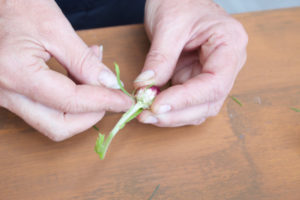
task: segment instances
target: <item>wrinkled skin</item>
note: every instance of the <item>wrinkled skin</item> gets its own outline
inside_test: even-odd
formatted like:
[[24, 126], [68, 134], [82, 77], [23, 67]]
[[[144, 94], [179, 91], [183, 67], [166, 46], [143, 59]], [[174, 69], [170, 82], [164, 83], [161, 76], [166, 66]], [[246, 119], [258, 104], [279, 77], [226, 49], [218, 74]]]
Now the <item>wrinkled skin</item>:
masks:
[[[56, 141], [61, 141], [87, 129], [100, 120], [107, 110], [117, 112], [125, 111], [131, 106], [131, 100], [119, 91], [112, 89], [117, 87], [115, 76], [101, 61], [102, 53], [99, 47], [93, 46], [89, 48], [77, 35], [56, 4], [54, 0], [24, 0], [0, 0], [0, 106], [4, 107], [16, 114], [37, 130]], [[217, 114], [232, 86], [237, 75], [246, 60], [246, 52], [247, 36], [242, 26], [217, 6], [209, 0], [148, 0], [146, 5], [145, 24], [148, 35], [152, 42], [151, 48], [146, 60], [143, 72], [148, 71], [146, 75], [140, 76], [134, 84], [137, 88], [154, 82], [158, 85], [163, 85], [172, 79], [173, 86], [158, 95], [152, 107], [152, 111], [144, 111], [139, 118], [141, 122], [153, 124], [159, 126], [178, 126], [202, 123], [206, 118]], [[67, 70], [72, 79], [49, 69], [45, 62], [52, 56], [56, 58]]]
[[[118, 112], [125, 111], [131, 106], [131, 100], [119, 91], [109, 88], [118, 88], [115, 76], [100, 60], [102, 53], [99, 47], [94, 46], [89, 48], [78, 36], [53, 0], [26, 0], [26, 4], [24, 0], [0, 0], [0, 102], [0, 106], [4, 107], [21, 117], [29, 124], [53, 140], [60, 141], [70, 137], [87, 129], [99, 121], [107, 110]], [[53, 55], [66, 69], [70, 75], [75, 79], [77, 84], [71, 79], [50, 69], [45, 62]]]
[[153, 82], [160, 87], [171, 80], [172, 86], [160, 93], [152, 105], [152, 111], [145, 111], [139, 116], [139, 120], [144, 123], [148, 123], [164, 127], [173, 127], [187, 125], [197, 125], [203, 123], [206, 118], [217, 115], [232, 87], [238, 73], [244, 64], [246, 59], [246, 48], [248, 40], [247, 34], [241, 24], [226, 13], [225, 11], [210, 0], [148, 0], [146, 4], [145, 23], [147, 33], [152, 43], [142, 72], [137, 78], [135, 82], [136, 88]]

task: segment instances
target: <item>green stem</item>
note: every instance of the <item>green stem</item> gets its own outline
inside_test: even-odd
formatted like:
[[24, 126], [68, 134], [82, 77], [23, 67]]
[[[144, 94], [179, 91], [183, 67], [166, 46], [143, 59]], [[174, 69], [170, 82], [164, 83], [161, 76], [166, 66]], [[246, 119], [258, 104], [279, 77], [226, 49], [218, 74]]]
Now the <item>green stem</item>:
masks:
[[135, 116], [137, 112], [141, 112], [140, 111], [143, 107], [143, 105], [139, 102], [138, 102], [132, 106], [127, 112], [123, 114], [121, 118], [117, 123], [108, 136], [105, 140], [103, 140], [103, 136], [104, 135], [100, 134], [95, 148], [100, 157], [100, 159], [104, 159], [105, 156], [109, 146], [111, 142], [114, 137], [118, 132], [120, 130], [124, 127], [127, 122], [131, 119], [134, 114]]
[[120, 129], [122, 129], [127, 122], [130, 118], [133, 115], [137, 112], [142, 108], [143, 108], [143, 105], [139, 102], [138, 102], [130, 108], [127, 112], [123, 114], [121, 118], [112, 130], [110, 134], [114, 135], [112, 136], [114, 137]]

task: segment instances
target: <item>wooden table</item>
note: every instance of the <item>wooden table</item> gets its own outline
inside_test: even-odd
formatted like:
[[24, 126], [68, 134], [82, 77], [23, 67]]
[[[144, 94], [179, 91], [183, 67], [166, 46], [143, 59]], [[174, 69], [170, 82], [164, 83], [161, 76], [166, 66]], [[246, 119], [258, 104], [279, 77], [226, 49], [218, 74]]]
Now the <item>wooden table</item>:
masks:
[[[244, 24], [249, 34], [248, 62], [240, 74], [231, 93], [243, 103], [242, 108], [231, 99], [227, 99], [220, 114], [216, 117], [209, 119], [204, 125], [176, 128], [159, 128], [134, 122], [130, 123], [114, 140], [105, 160], [101, 162], [93, 150], [97, 134], [93, 129], [63, 142], [57, 143], [51, 141], [34, 130], [13, 114], [0, 108], [0, 200], [13, 199], [29, 200], [38, 199], [71, 200], [113, 199], [140, 200], [149, 198], [156, 186], [161, 185], [152, 199], [172, 200], [221, 199], [241, 200], [276, 199], [300, 199], [300, 114], [290, 109], [290, 107], [300, 107], [300, 8], [235, 15]], [[132, 82], [142, 67], [149, 44], [141, 25], [91, 30], [79, 32], [80, 36], [89, 44], [104, 44], [104, 62], [110, 66], [116, 60], [122, 68], [122, 78], [130, 90]], [[121, 115], [109, 114], [98, 125], [103, 132], [107, 133]], [[58, 65], [51, 61], [51, 66]]]

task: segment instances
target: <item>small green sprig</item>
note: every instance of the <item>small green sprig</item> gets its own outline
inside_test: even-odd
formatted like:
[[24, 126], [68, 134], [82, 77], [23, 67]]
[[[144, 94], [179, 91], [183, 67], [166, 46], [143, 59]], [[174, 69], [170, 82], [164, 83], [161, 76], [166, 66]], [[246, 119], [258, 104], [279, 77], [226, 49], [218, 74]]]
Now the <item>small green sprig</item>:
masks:
[[243, 106], [241, 102], [235, 97], [234, 96], [230, 96], [233, 101], [234, 101], [241, 106]]
[[115, 65], [115, 69], [119, 86], [120, 88], [123, 92], [134, 100], [134, 104], [128, 111], [124, 113], [120, 119], [111, 131], [107, 137], [103, 134], [99, 132], [99, 130], [95, 125], [94, 127], [99, 133], [99, 135], [96, 142], [95, 149], [96, 153], [99, 155], [100, 159], [104, 159], [109, 146], [112, 140], [119, 131], [129, 122], [133, 119], [137, 117], [143, 110], [148, 109], [151, 105], [158, 91], [155, 91], [150, 88], [152, 86], [140, 89], [135, 96], [128, 93], [123, 86], [123, 85], [120, 79], [120, 72], [119, 67], [116, 62]]
[[300, 112], [300, 109], [292, 107], [290, 109], [296, 112]]
[[160, 185], [161, 184], [157, 185], [155, 189], [151, 195], [148, 199], [148, 200], [152, 200], [155, 195], [157, 192], [160, 186]]
[[119, 67], [117, 63], [114, 63], [115, 67], [115, 68], [117, 79], [118, 84], [120, 88], [123, 92], [124, 93], [130, 97], [133, 98], [133, 94], [132, 96], [129, 92], [128, 93], [124, 87], [120, 78], [120, 71]]

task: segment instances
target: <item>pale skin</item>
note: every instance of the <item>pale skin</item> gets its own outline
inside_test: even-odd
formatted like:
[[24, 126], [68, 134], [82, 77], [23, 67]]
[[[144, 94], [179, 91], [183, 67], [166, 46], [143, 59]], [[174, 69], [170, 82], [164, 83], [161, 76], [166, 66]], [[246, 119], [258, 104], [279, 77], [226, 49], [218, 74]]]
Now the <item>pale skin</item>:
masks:
[[135, 86], [138, 87], [154, 82], [158, 86], [165, 85], [170, 79], [173, 85], [158, 95], [153, 103], [150, 111], [145, 111], [138, 117], [141, 122], [148, 123], [163, 127], [172, 127], [188, 125], [198, 125], [202, 123], [209, 117], [217, 115], [221, 108], [224, 101], [231, 89], [238, 73], [246, 61], [246, 49], [248, 37], [242, 25], [226, 13], [225, 11], [212, 1], [208, 0], [148, 0], [146, 4], [145, 23], [146, 30], [152, 43], [142, 72], [135, 82]]
[[[0, 104], [23, 119], [30, 125], [54, 141], [61, 141], [87, 129], [101, 120], [106, 111], [120, 112], [128, 110], [131, 105], [131, 99], [119, 91], [115, 75], [101, 62], [102, 50], [97, 46], [88, 47], [78, 36], [53, 0], [28, 0], [25, 5], [23, 0], [0, 0]], [[170, 127], [197, 124], [203, 123], [206, 118], [217, 114], [230, 90], [238, 73], [246, 60], [247, 35], [241, 25], [210, 0], [148, 0], [145, 9], [145, 25], [149, 38], [152, 42], [142, 73], [147, 72], [138, 77], [134, 84], [138, 87], [154, 82], [161, 87], [171, 79], [173, 85], [158, 95], [152, 106], [151, 111], [144, 111], [138, 118], [141, 122]], [[49, 69], [45, 62], [52, 57], [56, 58], [68, 71], [70, 78]]]

